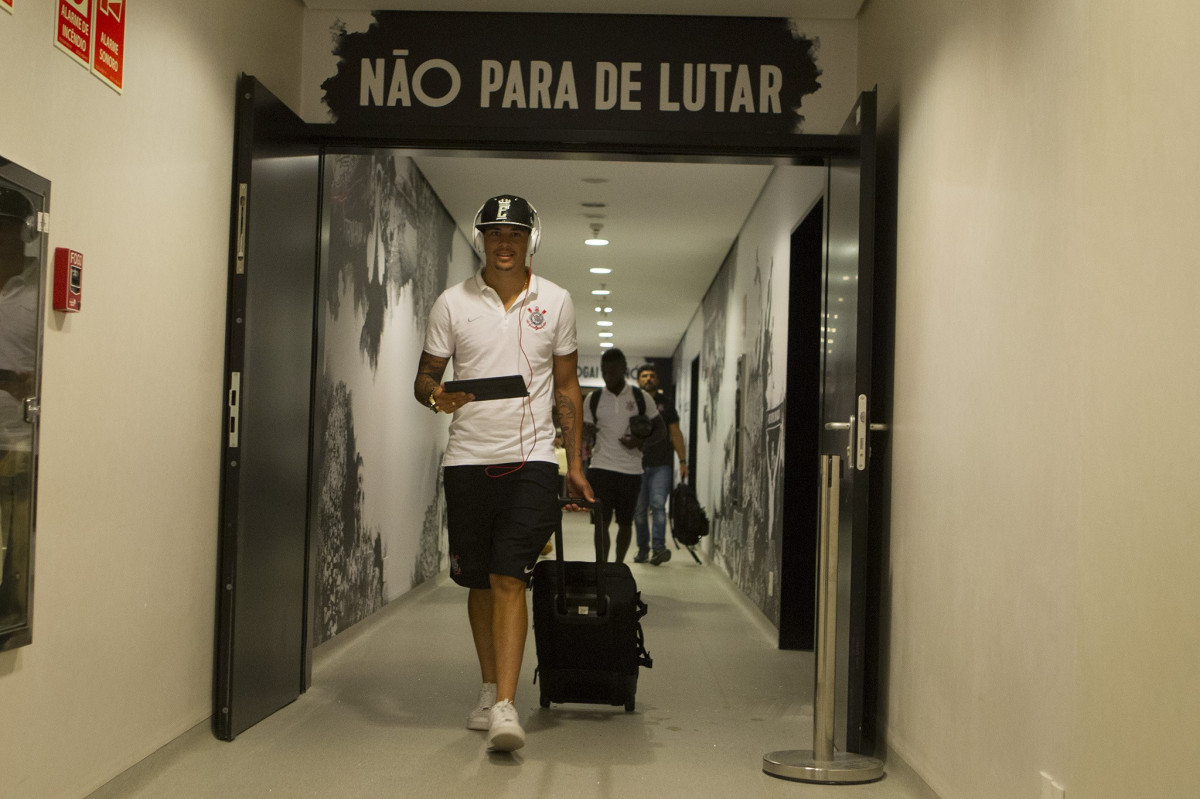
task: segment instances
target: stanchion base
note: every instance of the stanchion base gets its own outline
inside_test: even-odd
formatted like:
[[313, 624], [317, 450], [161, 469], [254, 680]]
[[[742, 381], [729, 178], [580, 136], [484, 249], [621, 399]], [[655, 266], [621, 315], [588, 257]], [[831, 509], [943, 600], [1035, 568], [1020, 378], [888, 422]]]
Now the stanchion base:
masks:
[[796, 781], [832, 784], [847, 784], [871, 782], [881, 779], [884, 775], [882, 760], [863, 755], [835, 752], [833, 761], [817, 760], [812, 750], [789, 750], [769, 753], [763, 757], [763, 771], [773, 776]]

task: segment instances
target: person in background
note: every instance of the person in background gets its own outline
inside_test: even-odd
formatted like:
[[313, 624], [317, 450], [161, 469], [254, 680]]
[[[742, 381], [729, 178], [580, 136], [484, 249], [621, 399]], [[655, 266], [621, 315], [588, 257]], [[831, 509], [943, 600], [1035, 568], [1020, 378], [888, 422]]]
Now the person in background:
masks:
[[[559, 481], [552, 407], [558, 414], [568, 461], [567, 481], [571, 496], [594, 500], [580, 460], [581, 392], [577, 377], [577, 338], [573, 303], [567, 291], [532, 272], [532, 257], [542, 231], [536, 211], [520, 196], [502, 195], [488, 199], [475, 216], [475, 246], [486, 262], [480, 272], [443, 292], [433, 304], [414, 386], [416, 400], [434, 412], [454, 413], [443, 463], [452, 580], [468, 589], [468, 616], [483, 682], [475, 708], [468, 715], [467, 728], [487, 731], [489, 749], [510, 752], [525, 745], [525, 733], [513, 702], [527, 638], [528, 618], [526, 592], [536, 560], [559, 520]], [[527, 382], [528, 396], [476, 402], [473, 394], [447, 391], [441, 381], [451, 358], [459, 380], [520, 374]]]
[[[641, 486], [643, 446], [666, 437], [666, 431], [652, 398], [640, 389], [626, 383], [627, 361], [620, 349], [613, 348], [606, 350], [601, 359], [601, 373], [606, 386], [589, 396], [585, 411], [585, 437], [595, 443], [588, 471], [588, 479], [603, 504], [600, 528], [602, 558], [607, 561], [610, 547], [608, 528], [612, 518], [616, 516], [618, 530], [615, 551], [615, 562], [623, 562], [632, 537], [633, 512]], [[634, 430], [634, 418], [641, 416], [647, 417], [653, 428], [647, 435], [637, 435]], [[641, 402], [636, 398], [635, 392], [641, 396]]]
[[679, 426], [679, 416], [672, 403], [660, 388], [656, 367], [648, 363], [638, 368], [637, 383], [652, 398], [668, 430], [668, 437], [643, 448], [642, 464], [643, 468], [641, 487], [634, 513], [637, 547], [634, 561], [640, 563], [648, 561], [655, 566], [670, 560], [671, 552], [665, 545], [666, 503], [672, 487], [674, 471], [673, 458], [678, 455], [682, 481], [689, 479], [684, 438]]

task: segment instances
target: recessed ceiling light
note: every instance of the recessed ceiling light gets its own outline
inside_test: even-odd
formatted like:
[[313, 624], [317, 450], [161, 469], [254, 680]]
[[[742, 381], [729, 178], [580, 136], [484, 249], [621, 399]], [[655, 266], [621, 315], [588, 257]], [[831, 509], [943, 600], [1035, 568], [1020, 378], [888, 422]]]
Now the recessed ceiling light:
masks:
[[606, 296], [610, 294], [610, 290], [604, 289], [596, 289], [592, 290], [591, 294], [597, 296]]
[[613, 271], [611, 268], [603, 267], [593, 267], [589, 269], [589, 273], [598, 274], [609, 274]]
[[615, 334], [609, 331], [606, 331], [598, 333], [598, 337], [603, 338], [611, 338]]
[[601, 348], [609, 348], [614, 346], [614, 342], [609, 342], [605, 341], [607, 342], [601, 342], [600, 345]]
[[598, 320], [596, 325], [603, 327], [609, 327], [613, 326], [613, 322], [609, 320]]

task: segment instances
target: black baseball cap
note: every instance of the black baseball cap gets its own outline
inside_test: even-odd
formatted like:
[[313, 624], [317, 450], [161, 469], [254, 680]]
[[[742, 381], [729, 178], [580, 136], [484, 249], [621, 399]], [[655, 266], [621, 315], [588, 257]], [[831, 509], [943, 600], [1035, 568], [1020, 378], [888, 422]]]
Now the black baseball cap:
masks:
[[475, 227], [482, 230], [486, 227], [505, 224], [523, 227], [531, 231], [536, 227], [536, 212], [526, 200], [516, 195], [507, 194], [493, 197], [485, 202], [478, 213]]

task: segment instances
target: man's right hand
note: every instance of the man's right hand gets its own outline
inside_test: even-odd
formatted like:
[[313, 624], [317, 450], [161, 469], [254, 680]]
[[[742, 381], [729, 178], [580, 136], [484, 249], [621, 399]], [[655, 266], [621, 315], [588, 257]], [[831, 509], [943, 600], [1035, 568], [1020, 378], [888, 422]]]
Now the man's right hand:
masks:
[[[583, 471], [582, 466], [569, 468], [567, 476], [567, 489], [568, 497], [577, 498], [581, 497], [589, 502], [595, 502], [595, 496], [592, 488]], [[588, 509], [575, 504], [564, 505], [564, 510], [573, 511], [580, 511]]]
[[473, 394], [466, 392], [446, 392], [440, 384], [433, 392], [433, 399], [438, 411], [445, 413], [452, 413], [475, 398]]

